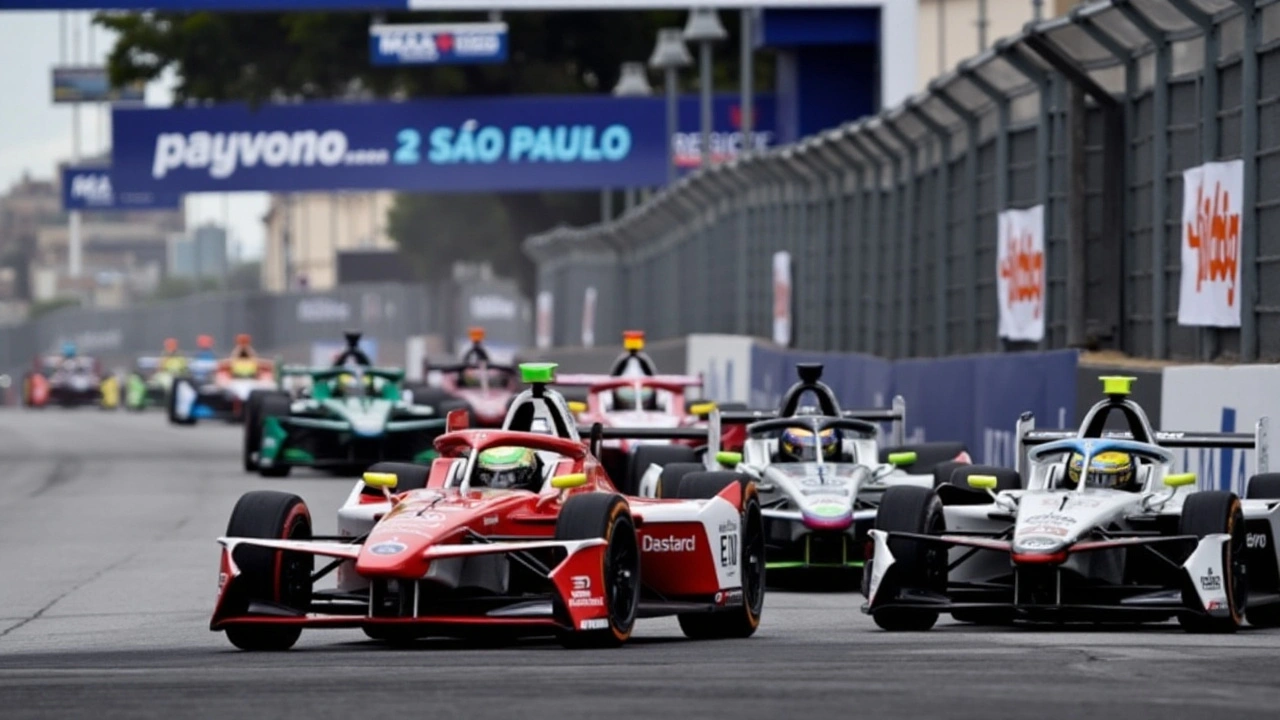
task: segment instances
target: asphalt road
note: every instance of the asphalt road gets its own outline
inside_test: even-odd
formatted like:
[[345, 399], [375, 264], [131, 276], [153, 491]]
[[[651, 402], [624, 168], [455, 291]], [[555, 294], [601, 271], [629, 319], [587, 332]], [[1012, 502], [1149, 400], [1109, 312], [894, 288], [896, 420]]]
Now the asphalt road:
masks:
[[771, 592], [760, 632], [748, 641], [686, 642], [673, 620], [643, 620], [632, 644], [614, 651], [568, 651], [548, 642], [493, 649], [433, 641], [411, 650], [393, 650], [366, 640], [359, 631], [309, 631], [291, 653], [246, 655], [206, 628], [216, 584], [217, 537], [237, 496], [250, 489], [273, 487], [297, 492], [309, 501], [320, 532], [334, 532], [333, 511], [350, 488], [349, 480], [314, 474], [266, 481], [239, 472], [237, 428], [216, 424], [170, 428], [158, 413], [140, 416], [94, 411], [0, 411], [0, 718], [154, 717], [287, 718], [419, 717], [430, 718], [762, 718], [840, 717], [931, 718], [1179, 718], [1276, 717], [1280, 709], [1280, 631], [1244, 630], [1232, 637], [1191, 636], [1172, 624], [1133, 631], [982, 629], [945, 622], [929, 633], [888, 634], [860, 613], [857, 593]]

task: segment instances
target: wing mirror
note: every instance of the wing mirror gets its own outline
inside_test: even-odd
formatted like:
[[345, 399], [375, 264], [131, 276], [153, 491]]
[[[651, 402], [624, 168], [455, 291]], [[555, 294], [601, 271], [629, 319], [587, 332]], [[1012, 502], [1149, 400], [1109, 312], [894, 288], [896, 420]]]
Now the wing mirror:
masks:
[[1195, 484], [1197, 480], [1196, 473], [1178, 473], [1176, 474], [1169, 474], [1164, 477], [1164, 483], [1167, 487], [1176, 488]]
[[723, 467], [731, 469], [736, 467], [743, 461], [743, 454], [739, 452], [722, 451], [716, 453], [715, 458], [717, 462]]
[[574, 414], [581, 414], [587, 411], [587, 404], [580, 401], [568, 401], [567, 406], [570, 412]]
[[903, 467], [911, 465], [917, 461], [918, 457], [917, 453], [912, 451], [902, 452], [890, 453], [887, 458], [888, 463], [896, 467]]
[[714, 402], [704, 402], [691, 405], [688, 409], [690, 415], [701, 417], [704, 417], [711, 414], [717, 407]]
[[367, 486], [381, 489], [387, 500], [391, 501], [391, 491], [398, 486], [398, 476], [394, 473], [370, 472], [364, 472], [362, 478], [363, 482]]
[[584, 473], [575, 473], [553, 477], [550, 482], [551, 486], [556, 489], [565, 490], [582, 486], [586, 484], [588, 476]]
[[992, 491], [997, 488], [998, 482], [996, 477], [991, 475], [971, 475], [966, 479], [969, 487], [980, 490]]

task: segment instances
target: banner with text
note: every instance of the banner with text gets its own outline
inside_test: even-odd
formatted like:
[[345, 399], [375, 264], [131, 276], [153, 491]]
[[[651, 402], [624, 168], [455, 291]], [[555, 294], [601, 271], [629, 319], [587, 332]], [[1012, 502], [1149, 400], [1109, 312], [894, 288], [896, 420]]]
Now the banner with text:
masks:
[[792, 291], [791, 258], [789, 252], [779, 251], [774, 253], [772, 265], [773, 313], [773, 341], [779, 345], [786, 346], [791, 345], [792, 303]]
[[508, 31], [506, 23], [485, 23], [386, 25], [371, 25], [370, 30], [370, 45], [371, 63], [378, 66], [411, 65], [449, 65], [501, 63], [507, 61]]
[[[1159, 424], [1161, 430], [1253, 433], [1258, 420], [1263, 417], [1275, 417], [1280, 404], [1280, 365], [1217, 366], [1197, 365], [1164, 368], [1162, 402]], [[1243, 496], [1248, 477], [1255, 472], [1256, 459], [1254, 451], [1219, 449], [1176, 449], [1177, 471], [1196, 472], [1199, 489], [1232, 490]], [[1274, 441], [1265, 451], [1274, 458]]]
[[[113, 154], [118, 188], [132, 192], [326, 191], [348, 189], [375, 189], [442, 192], [511, 192], [660, 186], [666, 182], [667, 148], [687, 132], [696, 132], [696, 121], [667, 139], [663, 98], [620, 98], [601, 96], [526, 96], [361, 103], [317, 102], [263, 106], [255, 111], [240, 103], [199, 107], [113, 109]], [[717, 131], [729, 157], [734, 154], [736, 96], [716, 98]], [[772, 96], [760, 96], [755, 102], [763, 117], [772, 118]], [[696, 96], [681, 101], [696, 106]]]
[[1044, 205], [1040, 205], [1024, 210], [1007, 210], [1000, 213], [998, 219], [997, 262], [997, 299], [999, 303], [999, 336], [1010, 340], [1038, 342], [1044, 338], [1046, 285], [1044, 219]]
[[554, 301], [552, 293], [548, 291], [540, 291], [536, 297], [535, 320], [535, 346], [540, 349], [550, 348], [553, 342], [553, 308]]
[[1244, 161], [1236, 160], [1227, 162], [1209, 163], [1183, 171], [1184, 195], [1182, 208], [1181, 269], [1178, 321], [1180, 325], [1197, 326], [1237, 327], [1241, 326], [1240, 248], [1244, 178]]
[[63, 166], [61, 175], [63, 211], [110, 211], [179, 210], [182, 206], [182, 196], [171, 193], [135, 192], [116, 192], [112, 179], [112, 170], [108, 167], [79, 167]]

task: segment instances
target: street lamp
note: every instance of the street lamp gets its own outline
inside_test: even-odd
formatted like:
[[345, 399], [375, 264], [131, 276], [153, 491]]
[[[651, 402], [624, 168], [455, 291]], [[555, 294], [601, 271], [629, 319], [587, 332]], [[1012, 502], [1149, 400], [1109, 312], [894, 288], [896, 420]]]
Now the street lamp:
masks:
[[674, 148], [674, 139], [678, 126], [678, 102], [677, 69], [692, 65], [692, 59], [685, 46], [682, 29], [677, 28], [664, 28], [659, 31], [656, 46], [649, 60], [649, 67], [664, 71], [667, 100], [668, 185], [674, 184], [676, 177], [676, 170]]
[[[644, 64], [640, 62], [626, 62], [621, 65], [619, 78], [612, 92], [615, 97], [646, 97], [651, 95], [652, 91]], [[606, 222], [612, 219], [612, 207], [613, 193], [612, 189], [607, 188], [602, 191], [602, 220]], [[627, 187], [624, 193], [624, 211], [629, 211], [635, 204], [636, 189], [632, 187]]]
[[690, 12], [683, 34], [686, 41], [700, 43], [701, 135], [701, 164], [703, 168], [709, 167], [711, 160], [710, 140], [712, 125], [712, 78], [711, 45], [716, 42], [724, 41], [728, 36], [714, 8], [696, 8]]

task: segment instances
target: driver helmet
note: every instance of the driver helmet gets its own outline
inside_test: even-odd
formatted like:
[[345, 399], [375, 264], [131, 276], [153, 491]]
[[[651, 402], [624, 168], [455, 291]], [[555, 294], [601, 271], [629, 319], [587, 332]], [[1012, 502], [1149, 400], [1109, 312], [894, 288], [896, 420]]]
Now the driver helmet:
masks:
[[210, 335], [204, 334], [197, 337], [197, 346], [202, 350], [211, 350], [214, 345], [213, 337]]
[[630, 386], [624, 386], [616, 389], [613, 393], [613, 406], [615, 410], [632, 410], [643, 409], [647, 410], [656, 409], [656, 401], [654, 387], [641, 387], [637, 397], [637, 388]]
[[481, 370], [474, 368], [468, 368], [463, 371], [461, 377], [461, 385], [464, 387], [480, 387], [482, 378], [481, 375]]
[[71, 359], [75, 357], [77, 353], [76, 344], [69, 342], [63, 344], [62, 349], [62, 354], [65, 359]]
[[497, 489], [521, 489], [537, 492], [542, 485], [538, 467], [538, 459], [534, 451], [528, 448], [507, 446], [490, 448], [481, 452], [477, 458], [475, 470], [471, 486], [482, 487]]
[[163, 343], [164, 353], [170, 355], [177, 353], [179, 346], [177, 339], [173, 338], [166, 338]]
[[[1092, 456], [1085, 480], [1086, 487], [1093, 487], [1128, 490], [1132, 488], [1135, 476], [1135, 466], [1133, 458], [1130, 454], [1117, 451], [1108, 451]], [[1075, 485], [1079, 484], [1084, 457], [1078, 453], [1073, 453], [1068, 466], [1069, 484]]]
[[779, 438], [779, 452], [784, 461], [810, 462], [817, 461], [820, 452], [823, 460], [834, 461], [839, 457], [842, 438], [840, 432], [834, 428], [826, 428], [815, 434], [811, 428], [793, 427], [785, 430]]

